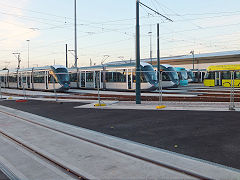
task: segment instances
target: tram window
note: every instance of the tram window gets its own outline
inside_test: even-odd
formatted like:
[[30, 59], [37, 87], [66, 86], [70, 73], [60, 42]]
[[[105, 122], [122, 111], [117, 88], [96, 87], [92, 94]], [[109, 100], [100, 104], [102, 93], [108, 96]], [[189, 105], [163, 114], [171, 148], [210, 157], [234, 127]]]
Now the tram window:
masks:
[[45, 72], [44, 71], [40, 72], [42, 71], [38, 72], [34, 72], [34, 75], [33, 79], [34, 83], [44, 83], [44, 78]]
[[132, 78], [133, 82], [136, 82], [136, 73], [134, 71], [132, 74]]
[[17, 82], [17, 76], [15, 75], [10, 75], [9, 78], [9, 82]]
[[87, 72], [86, 75], [86, 82], [93, 82], [93, 72]]
[[22, 79], [23, 83], [26, 83], [26, 76], [23, 76]]
[[70, 81], [73, 82], [77, 82], [77, 73], [71, 73], [70, 76]]
[[240, 72], [235, 72], [235, 79], [240, 79]]
[[162, 81], [170, 81], [170, 79], [169, 75], [165, 72], [163, 72], [162, 75]]
[[142, 71], [140, 76], [141, 82], [147, 82], [147, 81]]
[[56, 79], [52, 77], [54, 76], [50, 75], [48, 77], [48, 82], [50, 83], [54, 83], [52, 82], [56, 83]]
[[113, 72], [106, 72], [106, 82], [113, 82]]
[[182, 80], [183, 78], [181, 72], [177, 72], [179, 79]]
[[114, 78], [114, 82], [126, 82], [126, 75], [122, 74], [125, 72], [120, 71], [122, 72], [115, 72]]
[[215, 72], [208, 72], [207, 74], [206, 72], [205, 79], [215, 79]]
[[222, 72], [221, 74], [221, 78], [224, 79], [231, 79], [231, 72], [227, 71], [226, 72]]

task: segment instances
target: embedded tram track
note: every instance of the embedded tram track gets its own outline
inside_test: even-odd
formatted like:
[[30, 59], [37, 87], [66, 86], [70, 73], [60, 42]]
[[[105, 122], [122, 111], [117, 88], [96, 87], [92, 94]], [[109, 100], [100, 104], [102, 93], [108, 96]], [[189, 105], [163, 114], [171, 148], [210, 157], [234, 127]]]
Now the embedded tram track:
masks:
[[78, 179], [83, 180], [87, 180], [89, 179], [84, 176], [62, 164], [49, 157], [25, 144], [13, 137], [12, 137], [6, 133], [4, 133], [4, 132], [0, 130], [0, 134], [19, 145], [23, 147], [29, 151], [37, 155], [43, 159], [44, 159], [58, 167], [67, 172], [65, 173], [67, 174], [71, 174], [72, 176], [77, 178]]
[[[34, 122], [28, 119], [6, 112], [0, 110], [0, 112], [9, 116], [11, 116], [20, 120], [37, 125], [62, 134], [67, 135], [80, 140], [93, 144], [103, 148], [123, 154], [143, 161], [147, 163], [150, 163], [160, 167], [168, 169], [182, 174], [190, 176], [197, 179], [205, 180], [212, 179], [207, 177], [182, 169], [160, 162], [135, 154], [113, 147], [104, 144], [99, 142], [75, 135], [52, 127], [50, 127], [44, 124], [36, 122]], [[76, 178], [81, 180], [85, 180], [89, 179], [89, 178], [81, 174], [59, 162], [29, 146], [17, 139], [6, 133], [1, 130], [0, 129], [0, 134], [1, 134], [11, 140], [17, 144], [22, 146], [28, 150], [36, 154], [51, 163], [62, 169]]]
[[[162, 97], [163, 102], [164, 101], [169, 101], [188, 102], [186, 101], [193, 102], [229, 102], [230, 100], [230, 96], [231, 92], [230, 90], [224, 91], [220, 90], [218, 91], [214, 90], [198, 89], [190, 89], [188, 90], [189, 94], [187, 92], [185, 97], [183, 93], [165, 92], [163, 93], [167, 95]], [[2, 95], [10, 96], [23, 97], [23, 96], [31, 98], [37, 98], [54, 99], [57, 97], [57, 99], [76, 100], [98, 100], [98, 95], [96, 90], [96, 93], [90, 93], [86, 92], [82, 93], [74, 92], [58, 92], [58, 95], [33, 95], [26, 95], [19, 93], [2, 92]], [[100, 94], [101, 100], [120, 101], [135, 101], [135, 97], [134, 95], [122, 94], [111, 94], [111, 92], [108, 93]], [[142, 98], [141, 96], [142, 101], [159, 101], [159, 96], [155, 95], [160, 93], [156, 92], [150, 92], [154, 95], [151, 96], [149, 91], [149, 93], [146, 93], [147, 95], [142, 94]], [[235, 102], [240, 102], [240, 92], [236, 91], [234, 96], [235, 100]], [[188, 95], [192, 93], [198, 93], [191, 97], [187, 96]], [[34, 91], [32, 92], [36, 92], [38, 91]], [[172, 96], [167, 96], [170, 95]]]

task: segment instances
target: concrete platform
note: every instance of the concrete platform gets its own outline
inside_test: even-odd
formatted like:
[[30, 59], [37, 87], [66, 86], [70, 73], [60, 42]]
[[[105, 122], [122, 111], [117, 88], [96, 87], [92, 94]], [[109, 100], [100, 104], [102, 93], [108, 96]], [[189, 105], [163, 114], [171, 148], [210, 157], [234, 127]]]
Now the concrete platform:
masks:
[[[161, 105], [165, 105], [166, 107], [160, 110], [160, 111], [176, 111], [174, 110], [181, 111], [185, 110], [188, 111], [231, 111], [233, 110], [229, 110], [229, 104], [231, 103], [225, 102], [180, 102], [164, 101], [162, 102], [144, 101], [139, 105], [132, 101], [126, 101], [112, 102], [104, 101], [102, 102], [108, 105], [104, 107], [96, 107], [93, 105], [97, 102], [90, 103], [85, 105], [77, 106], [74, 108], [92, 108], [97, 109], [95, 108], [108, 109], [122, 109], [143, 110], [154, 110], [159, 111], [157, 108], [156, 110], [156, 106]], [[235, 104], [235, 111], [240, 111], [240, 103], [238, 102], [236, 103]]]
[[[60, 133], [56, 133], [30, 123], [27, 123], [17, 118], [12, 117], [3, 113], [0, 113], [1, 130], [17, 138], [25, 143], [34, 147], [35, 149], [40, 150], [59, 161], [70, 164], [77, 170], [81, 172], [86, 172], [94, 177], [106, 179], [113, 178], [125, 179], [130, 177], [134, 179], [150, 179], [154, 178], [175, 179], [192, 179], [194, 178], [171, 171], [162, 167], [160, 169], [132, 158], [130, 158], [116, 152], [106, 152], [104, 149], [96, 147], [85, 142], [81, 142]], [[155, 160], [167, 165], [179, 168], [212, 179], [236, 179], [240, 177], [240, 172], [237, 170], [213, 163], [170, 152], [165, 150], [150, 147], [128, 141], [110, 136], [65, 124], [60, 123], [52, 120], [1, 106], [0, 110], [13, 114], [16, 116], [27, 119], [31, 121], [43, 124], [59, 130], [67, 132], [76, 136], [87, 138], [93, 141], [99, 142], [110, 147], [118, 148], [129, 153], [133, 153], [146, 158]]]

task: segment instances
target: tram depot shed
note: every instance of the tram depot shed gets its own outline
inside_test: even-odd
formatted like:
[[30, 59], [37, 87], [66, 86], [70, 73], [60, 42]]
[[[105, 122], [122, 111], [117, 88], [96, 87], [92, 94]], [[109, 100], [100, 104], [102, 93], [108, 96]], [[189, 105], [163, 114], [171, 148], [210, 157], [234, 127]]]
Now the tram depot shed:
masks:
[[[161, 60], [161, 64], [169, 64], [176, 67], [183, 67], [188, 69], [192, 69], [194, 64], [195, 69], [207, 69], [208, 66], [215, 65], [221, 65], [236, 64], [240, 64], [240, 50], [235, 50], [237, 51], [228, 51], [211, 53], [197, 54], [192, 55], [184, 55], [168, 57], [163, 57], [159, 60]], [[152, 62], [152, 65], [157, 65], [157, 59], [153, 58], [151, 62], [151, 59], [144, 59], [143, 61], [150, 63]]]

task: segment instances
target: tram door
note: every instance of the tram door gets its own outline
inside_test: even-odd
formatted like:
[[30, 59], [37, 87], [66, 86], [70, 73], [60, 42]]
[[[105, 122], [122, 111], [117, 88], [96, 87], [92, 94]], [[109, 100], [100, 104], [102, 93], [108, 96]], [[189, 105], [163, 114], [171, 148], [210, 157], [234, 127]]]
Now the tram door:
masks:
[[30, 88], [31, 80], [31, 73], [29, 71], [27, 74], [27, 88], [29, 88], [30, 90], [31, 86]]
[[48, 81], [49, 76], [49, 72], [47, 71], [45, 71], [45, 79], [44, 77], [45, 81], [46, 89], [48, 89], [48, 85], [49, 79]]
[[85, 72], [80, 72], [81, 74], [81, 87], [86, 87], [86, 81]]
[[26, 89], [27, 87], [27, 86], [26, 83], [27, 85], [26, 81], [27, 77], [27, 73], [26, 72], [22, 74], [22, 88]]
[[99, 86], [100, 89], [101, 85], [100, 87], [101, 81], [101, 75], [100, 71], [95, 71], [95, 86], [96, 90]]
[[128, 73], [128, 79], [127, 77], [128, 81], [128, 89], [132, 89], [132, 72]]
[[215, 86], [221, 86], [221, 72], [215, 72]]
[[17, 83], [18, 81], [18, 86], [16, 87], [21, 88], [22, 86], [22, 76], [19, 72], [18, 74], [18, 79]]

